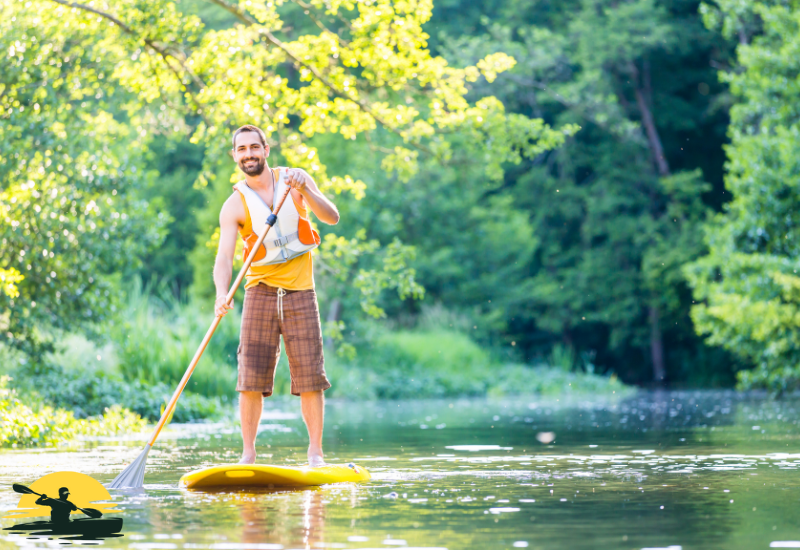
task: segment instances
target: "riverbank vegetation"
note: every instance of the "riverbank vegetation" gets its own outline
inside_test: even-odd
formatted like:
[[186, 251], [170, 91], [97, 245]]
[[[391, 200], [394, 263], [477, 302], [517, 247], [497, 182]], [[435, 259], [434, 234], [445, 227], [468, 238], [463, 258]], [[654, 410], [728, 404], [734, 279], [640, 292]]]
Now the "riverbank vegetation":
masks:
[[117, 404], [107, 408], [100, 415], [82, 419], [77, 419], [72, 411], [50, 406], [35, 394], [26, 393], [24, 398], [8, 385], [13, 381], [7, 376], [1, 376], [0, 382], [0, 448], [5, 447], [15, 448], [32, 446], [49, 447], [82, 436], [110, 436], [141, 431], [145, 426], [145, 422], [137, 415]]
[[[768, 388], [775, 394], [800, 387], [798, 364], [796, 198], [794, 88], [779, 83], [793, 79], [800, 12], [785, 2], [701, 2], [686, 0], [441, 2], [299, 3], [236, 4], [226, 0], [118, 1], [111, 6], [32, 0], [0, 5], [0, 179], [0, 370], [14, 376], [13, 387], [83, 417], [96, 416], [116, 402], [152, 420], [186, 366], [209, 321], [218, 211], [238, 175], [226, 153], [232, 130], [244, 123], [260, 124], [272, 145], [271, 164], [304, 167], [337, 204], [342, 223], [318, 227], [324, 239], [314, 258], [333, 396], [380, 399], [465, 394], [549, 393], [578, 387], [614, 390], [620, 384]], [[215, 417], [234, 397], [238, 320], [235, 313], [220, 326], [182, 401], [184, 420]]]
[[[5, 427], [0, 436], [0, 447], [49, 446], [85, 435], [106, 435], [142, 429], [146, 422], [157, 422], [193, 354], [192, 343], [201, 341], [211, 314], [195, 304], [178, 302], [169, 292], [160, 296], [135, 284], [125, 305], [102, 333], [110, 335], [101, 345], [77, 334], [62, 338], [54, 353], [46, 355], [43, 364], [33, 368], [24, 360], [12, 370], [13, 380], [3, 379], [13, 390], [4, 386], [0, 412]], [[634, 389], [621, 383], [615, 375], [597, 375], [591, 362], [576, 362], [565, 348], [556, 348], [554, 353], [533, 366], [516, 362], [513, 355], [482, 348], [466, 334], [465, 320], [436, 308], [426, 314], [416, 326], [410, 328], [374, 323], [359, 328], [361, 336], [347, 354], [328, 353], [325, 367], [334, 386], [325, 393], [330, 398], [366, 400], [470, 396], [570, 396], [607, 395], [611, 398], [628, 396]], [[239, 311], [235, 309], [225, 319], [187, 386], [172, 417], [173, 423], [235, 419], [236, 351], [238, 344]], [[290, 396], [290, 378], [284, 354], [276, 372], [275, 396]]]
[[[482, 348], [467, 335], [467, 320], [436, 307], [422, 316], [415, 327], [400, 327], [374, 322], [359, 328], [360, 337], [346, 355], [331, 349], [325, 365], [334, 386], [326, 394], [331, 398], [368, 400], [436, 397], [536, 395], [542, 396], [604, 394], [622, 396], [632, 391], [614, 376], [594, 375], [592, 363], [582, 363], [578, 369], [561, 348], [534, 366], [517, 363], [514, 356]], [[69, 419], [98, 417], [120, 405], [146, 421], [157, 421], [194, 352], [193, 343], [201, 341], [211, 314], [196, 304], [181, 302], [168, 292], [132, 286], [125, 305], [102, 333], [109, 336], [101, 345], [77, 334], [62, 338], [55, 352], [46, 356], [42, 365], [34, 368], [24, 363], [12, 371], [16, 392], [70, 413]], [[172, 422], [234, 419], [239, 312], [236, 308], [222, 322], [213, 341], [195, 371], [173, 415]], [[275, 396], [290, 395], [289, 368], [283, 355], [276, 375]]]

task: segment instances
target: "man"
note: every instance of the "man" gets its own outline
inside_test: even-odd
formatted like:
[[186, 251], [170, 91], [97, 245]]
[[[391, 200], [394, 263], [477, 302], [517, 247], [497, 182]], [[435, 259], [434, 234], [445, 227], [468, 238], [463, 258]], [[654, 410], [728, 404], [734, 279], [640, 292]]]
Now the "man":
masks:
[[69, 492], [68, 488], [63, 487], [59, 489], [59, 499], [54, 499], [48, 498], [46, 494], [42, 494], [35, 502], [37, 505], [48, 506], [51, 508], [51, 523], [66, 523], [70, 521], [70, 515], [71, 511], [79, 510], [77, 506], [68, 500]]
[[240, 408], [243, 442], [242, 464], [253, 464], [256, 458], [255, 441], [263, 406], [263, 398], [272, 394], [274, 373], [280, 354], [280, 335], [284, 339], [291, 375], [291, 393], [300, 396], [302, 414], [309, 433], [308, 462], [313, 467], [324, 465], [322, 439], [324, 410], [323, 391], [331, 386], [325, 375], [319, 312], [314, 286], [311, 250], [319, 244], [319, 235], [312, 229], [308, 217], [308, 209], [323, 223], [336, 224], [339, 220], [338, 209], [319, 190], [313, 179], [303, 169], [283, 168], [270, 169], [267, 163], [270, 149], [263, 131], [251, 124], [237, 129], [233, 136], [233, 159], [246, 177], [234, 186], [234, 193], [225, 201], [220, 214], [220, 241], [214, 269], [216, 291], [215, 314], [223, 317], [232, 306], [225, 303], [232, 275], [232, 265], [238, 232], [244, 241], [246, 256], [263, 230], [266, 220], [289, 186], [291, 190], [262, 246], [257, 252], [246, 277], [238, 362], [237, 390], [240, 394]]

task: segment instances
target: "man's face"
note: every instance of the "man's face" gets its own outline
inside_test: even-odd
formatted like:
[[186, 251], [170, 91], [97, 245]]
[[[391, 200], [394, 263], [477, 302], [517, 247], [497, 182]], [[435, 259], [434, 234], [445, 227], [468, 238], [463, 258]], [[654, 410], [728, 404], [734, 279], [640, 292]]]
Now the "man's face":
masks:
[[238, 167], [246, 174], [250, 176], [256, 176], [261, 174], [264, 170], [266, 166], [266, 158], [269, 153], [269, 147], [262, 145], [259, 134], [255, 132], [248, 131], [237, 134], [233, 155]]

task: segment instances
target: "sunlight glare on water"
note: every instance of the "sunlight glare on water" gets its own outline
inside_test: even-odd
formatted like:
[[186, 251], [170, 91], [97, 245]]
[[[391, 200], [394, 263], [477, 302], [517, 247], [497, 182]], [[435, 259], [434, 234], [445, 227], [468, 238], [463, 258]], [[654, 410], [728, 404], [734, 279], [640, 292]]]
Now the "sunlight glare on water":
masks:
[[[203, 492], [180, 489], [176, 483], [182, 474], [204, 466], [238, 461], [241, 441], [236, 424], [172, 425], [149, 454], [145, 490], [111, 493], [124, 511], [124, 537], [100, 541], [100, 546], [148, 550], [171, 549], [263, 550], [297, 548], [449, 548], [692, 549], [800, 548], [800, 531], [797, 520], [800, 455], [797, 399], [775, 402], [731, 392], [657, 392], [617, 401], [547, 401], [528, 398], [366, 403], [328, 402], [324, 445], [329, 463], [359, 462], [373, 473], [372, 481], [358, 485], [335, 485], [296, 490], [236, 489]], [[88, 441], [60, 450], [17, 450], [0, 452], [0, 506], [3, 512], [15, 508], [18, 496], [9, 489], [12, 482], [29, 483], [47, 473], [66, 469], [83, 472], [107, 483], [142, 450], [143, 436], [133, 434], [123, 439]], [[258, 444], [261, 463], [303, 464], [305, 431], [296, 401], [270, 401], [262, 419]], [[55, 542], [2, 533], [0, 546], [14, 548], [25, 546], [54, 547]]]

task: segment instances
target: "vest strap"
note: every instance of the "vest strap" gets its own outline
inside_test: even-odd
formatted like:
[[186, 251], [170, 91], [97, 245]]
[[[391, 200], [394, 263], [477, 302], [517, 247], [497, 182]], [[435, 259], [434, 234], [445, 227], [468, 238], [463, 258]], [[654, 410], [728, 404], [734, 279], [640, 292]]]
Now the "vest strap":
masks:
[[268, 244], [267, 249], [271, 249], [278, 248], [285, 246], [289, 243], [299, 239], [299, 230], [292, 233], [279, 238], [278, 239], [270, 240]]

